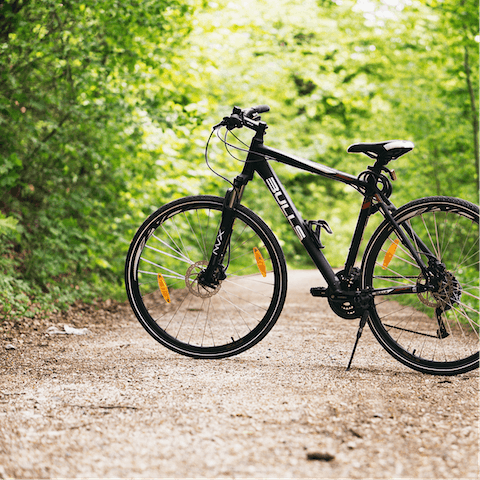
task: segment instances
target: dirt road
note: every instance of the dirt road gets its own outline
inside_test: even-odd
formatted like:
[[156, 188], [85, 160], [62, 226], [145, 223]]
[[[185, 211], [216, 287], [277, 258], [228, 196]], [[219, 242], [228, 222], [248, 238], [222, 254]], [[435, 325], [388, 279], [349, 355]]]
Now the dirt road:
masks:
[[[479, 478], [478, 411], [478, 371], [458, 377], [426, 376], [409, 370], [388, 357], [367, 330], [363, 336], [350, 372], [345, 371], [358, 324], [333, 316], [324, 300], [309, 296], [308, 287], [320, 282], [317, 272], [291, 272], [289, 279], [289, 294], [284, 312], [276, 326], [260, 344], [237, 357], [218, 361], [193, 360], [176, 355], [153, 341], [134, 319], [128, 307], [109, 304], [78, 308], [45, 322], [36, 320], [19, 328], [4, 327], [0, 343], [0, 478], [211, 478], [469, 478]], [[89, 335], [44, 334], [49, 325], [89, 328]]]

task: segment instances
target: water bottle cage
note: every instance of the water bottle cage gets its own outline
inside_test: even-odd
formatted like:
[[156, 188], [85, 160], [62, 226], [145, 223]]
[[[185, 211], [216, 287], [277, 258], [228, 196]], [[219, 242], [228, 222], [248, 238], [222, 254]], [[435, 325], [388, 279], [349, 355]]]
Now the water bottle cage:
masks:
[[320, 236], [322, 228], [329, 234], [332, 234], [333, 232], [325, 220], [311, 220], [306, 223], [306, 227], [307, 226], [311, 236], [317, 244], [318, 248], [322, 249], [325, 248], [321, 241]]

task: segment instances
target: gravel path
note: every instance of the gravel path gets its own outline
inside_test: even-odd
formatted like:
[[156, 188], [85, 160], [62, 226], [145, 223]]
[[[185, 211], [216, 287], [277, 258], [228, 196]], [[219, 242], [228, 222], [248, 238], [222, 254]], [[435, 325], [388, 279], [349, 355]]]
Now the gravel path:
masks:
[[[290, 272], [288, 301], [278, 323], [259, 345], [235, 358], [213, 361], [193, 360], [174, 354], [151, 339], [134, 318], [127, 306], [105, 303], [94, 308], [79, 305], [66, 314], [54, 316], [47, 323], [37, 320], [20, 327], [4, 326], [0, 339], [0, 478], [226, 478], [479, 478], [478, 409], [478, 371], [457, 377], [430, 377], [408, 370], [385, 354], [368, 330], [363, 335], [351, 371], [345, 371], [359, 321], [342, 320], [331, 313], [324, 299], [310, 297], [308, 287], [321, 284], [317, 272]], [[88, 335], [44, 334], [49, 326], [63, 327], [64, 323], [91, 331]]]

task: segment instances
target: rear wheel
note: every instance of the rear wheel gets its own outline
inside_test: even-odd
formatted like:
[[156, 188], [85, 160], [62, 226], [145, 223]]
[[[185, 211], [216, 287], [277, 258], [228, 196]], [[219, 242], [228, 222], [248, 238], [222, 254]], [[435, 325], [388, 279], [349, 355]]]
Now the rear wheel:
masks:
[[198, 358], [220, 358], [235, 355], [253, 346], [265, 336], [278, 319], [285, 300], [287, 283], [286, 263], [280, 245], [267, 225], [254, 213], [241, 205], [236, 209], [234, 226], [223, 264], [226, 277], [215, 285], [205, 286], [200, 279], [214, 248], [221, 219], [224, 199], [210, 195], [183, 198], [165, 205], [147, 219], [134, 237], [127, 257], [125, 276], [128, 297], [136, 317], [151, 336], [165, 346], [181, 354]]
[[[415, 294], [380, 295], [375, 297], [375, 305], [370, 314], [370, 327], [382, 346], [395, 358], [409, 367], [425, 373], [444, 375], [453, 375], [466, 372], [478, 367], [480, 302], [479, 283], [479, 210], [477, 206], [465, 201], [448, 197], [431, 197], [410, 202], [396, 211], [394, 217], [406, 234], [411, 228], [441, 264], [438, 269], [438, 289], [429, 292], [421, 291], [426, 282], [415, 260], [399, 240], [390, 223], [384, 221], [373, 235], [365, 252], [363, 270], [363, 286], [376, 289], [396, 287], [417, 287], [419, 292]], [[423, 252], [418, 240], [411, 240], [417, 252], [427, 266], [429, 259]]]

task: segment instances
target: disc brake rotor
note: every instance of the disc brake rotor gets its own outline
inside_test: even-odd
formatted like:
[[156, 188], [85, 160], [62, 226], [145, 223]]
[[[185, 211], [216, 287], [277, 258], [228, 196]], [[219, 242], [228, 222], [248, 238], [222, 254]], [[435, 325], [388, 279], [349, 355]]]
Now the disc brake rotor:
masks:
[[[448, 272], [444, 272], [446, 273], [438, 291], [434, 292], [425, 291], [417, 293], [417, 296], [422, 303], [433, 308], [439, 308], [443, 310], [448, 310], [452, 305], [460, 300], [461, 293], [461, 289], [460, 285], [452, 273]], [[427, 282], [421, 273], [417, 280], [417, 286], [424, 286]]]
[[208, 261], [200, 261], [191, 265], [187, 270], [185, 276], [185, 280], [186, 286], [191, 293], [195, 296], [202, 298], [207, 298], [211, 297], [219, 292], [221, 288], [222, 281], [218, 281], [218, 285], [212, 287], [205, 285], [200, 284], [198, 281], [198, 276], [204, 269], [208, 265]]

